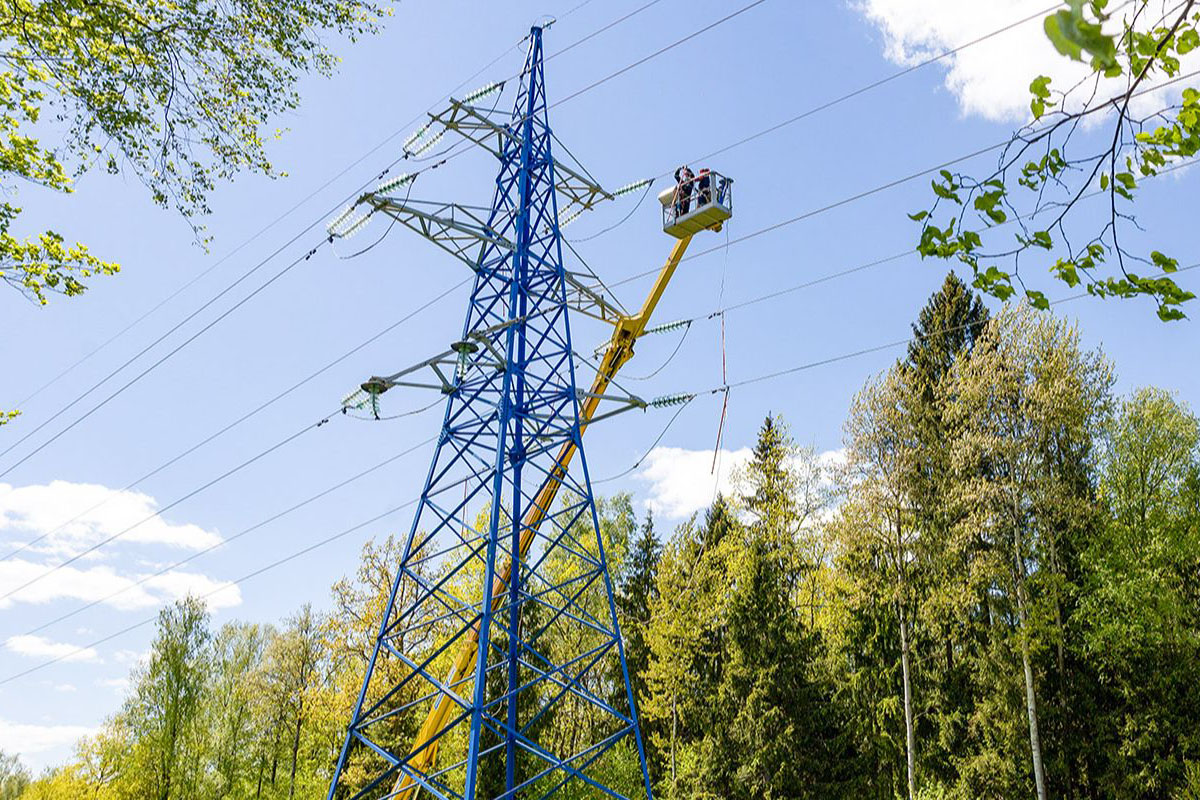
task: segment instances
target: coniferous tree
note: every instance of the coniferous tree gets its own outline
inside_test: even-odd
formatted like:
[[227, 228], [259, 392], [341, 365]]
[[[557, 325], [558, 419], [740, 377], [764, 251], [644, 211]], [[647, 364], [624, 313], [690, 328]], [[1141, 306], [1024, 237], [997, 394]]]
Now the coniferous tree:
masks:
[[649, 657], [649, 650], [646, 636], [651, 614], [650, 610], [657, 597], [656, 579], [662, 548], [654, 529], [653, 518], [648, 513], [621, 572], [616, 596], [622, 629], [626, 659], [635, 699], [640, 700], [646, 695], [646, 670]]
[[967, 654], [979, 651], [985, 638], [985, 631], [953, 610], [963, 605], [951, 588], [962, 585], [958, 578], [970, 570], [971, 549], [952, 545], [956, 524], [966, 511], [957, 499], [957, 480], [950, 457], [949, 443], [960, 435], [947, 406], [954, 401], [944, 384], [956, 363], [969, 358], [990, 317], [980, 298], [951, 271], [938, 291], [931, 296], [912, 325], [913, 337], [899, 371], [905, 389], [899, 394], [911, 442], [902, 461], [904, 491], [926, 562], [919, 571], [929, 593], [922, 595], [914, 640], [910, 643], [923, 667], [913, 679], [918, 697], [914, 723], [916, 737], [921, 741], [920, 764], [936, 780], [952, 785], [957, 775], [949, 745], [964, 738], [976, 692], [972, 687], [972, 671]]

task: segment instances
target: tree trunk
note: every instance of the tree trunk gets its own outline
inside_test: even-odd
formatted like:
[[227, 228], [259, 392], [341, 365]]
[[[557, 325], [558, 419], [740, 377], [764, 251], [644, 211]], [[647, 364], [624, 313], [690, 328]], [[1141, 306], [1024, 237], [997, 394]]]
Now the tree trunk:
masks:
[[910, 655], [906, 615], [902, 604], [898, 603], [900, 630], [903, 694], [906, 736], [906, 755], [908, 800], [915, 800], [915, 737], [912, 708], [910, 673]]
[[672, 718], [671, 741], [671, 773], [672, 787], [674, 791], [676, 777], [676, 745], [677, 723], [677, 707], [674, 693], [672, 696]]
[[1038, 800], [1046, 800], [1046, 789], [1037, 716], [1035, 688], [1027, 632], [1027, 613], [1024, 586], [1024, 564], [1021, 556], [1020, 533], [1018, 528], [1014, 533], [1014, 571], [1023, 668], [1030, 742], [1037, 796]]
[[303, 718], [303, 706], [302, 703], [298, 711], [291, 751], [291, 763], [289, 783], [289, 799], [294, 797], [296, 771]]
[[[1028, 644], [1022, 635], [1022, 656], [1030, 741], [1037, 795], [1039, 800], [1046, 800], [1046, 793], [1036, 707], [1034, 682]], [[1024, 628], [1024, 612], [1021, 612], [1022, 626]]]

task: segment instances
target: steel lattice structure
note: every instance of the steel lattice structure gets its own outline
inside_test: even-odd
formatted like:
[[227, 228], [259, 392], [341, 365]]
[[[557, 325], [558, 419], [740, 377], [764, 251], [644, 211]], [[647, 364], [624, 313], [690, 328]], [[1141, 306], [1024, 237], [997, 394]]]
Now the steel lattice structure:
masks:
[[[448, 397], [440, 435], [327, 797], [414, 798], [420, 791], [439, 798], [545, 797], [573, 780], [589, 784], [598, 796], [624, 797], [594, 775], [606, 757], [638, 758], [646, 798], [652, 794], [581, 435], [598, 399], [577, 388], [568, 310], [579, 307], [580, 285], [564, 268], [557, 207], [562, 183], [587, 185], [579, 174], [556, 175], [543, 79], [542, 28], [534, 27], [511, 122], [477, 126], [493, 140], [500, 167], [491, 209], [450, 231], [481, 245], [471, 264], [475, 277], [461, 340], [432, 364]], [[550, 741], [547, 735], [555, 715], [585, 712], [601, 720], [596, 741]], [[377, 211], [404, 213], [403, 205], [372, 196], [366, 200]], [[609, 194], [576, 188], [581, 204]]]

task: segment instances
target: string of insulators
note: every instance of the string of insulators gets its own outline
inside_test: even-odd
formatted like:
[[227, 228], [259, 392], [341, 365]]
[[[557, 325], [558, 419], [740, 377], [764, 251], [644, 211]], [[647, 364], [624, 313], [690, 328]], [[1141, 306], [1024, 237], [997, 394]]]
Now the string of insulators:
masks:
[[437, 144], [441, 140], [445, 133], [444, 129], [423, 142], [413, 150], [408, 151], [410, 155], [417, 156], [427, 151]]
[[377, 186], [377, 194], [386, 194], [398, 188], [410, 183], [415, 179], [416, 175], [412, 173], [403, 173], [390, 179], [383, 181]]
[[423, 137], [428, 130], [431, 123], [427, 122], [411, 134], [403, 143], [402, 148], [405, 151], [409, 151], [413, 144]]
[[566, 227], [581, 216], [584, 211], [588, 209], [585, 208], [578, 209], [559, 221], [559, 226], [560, 230]]
[[655, 408], [663, 408], [682, 404], [694, 399], [696, 395], [691, 393], [681, 393], [662, 396], [649, 401], [648, 406]]
[[343, 410], [363, 410], [372, 405], [376, 399], [377, 396], [362, 389], [358, 389], [346, 395], [341, 402]]
[[349, 238], [360, 231], [366, 224], [373, 210], [369, 209], [353, 214], [355, 206], [351, 206], [346, 209], [327, 225], [327, 231], [331, 237]]
[[689, 326], [693, 320], [687, 319], [682, 319], [665, 323], [645, 329], [642, 333], [642, 335], [665, 333]]
[[485, 98], [502, 90], [504, 86], [504, 81], [490, 83], [477, 89], [465, 96], [462, 103], [468, 105], [473, 104]]
[[373, 211], [373, 208], [360, 213], [355, 217], [339, 231], [333, 231], [332, 234], [341, 238], [346, 239], [353, 237], [365, 227], [368, 222]]
[[613, 198], [618, 197], [635, 192], [648, 186], [653, 183], [653, 179], [643, 179], [628, 184], [619, 188], [613, 192]]
[[331, 220], [326, 224], [327, 232], [331, 235], [337, 235], [347, 222], [353, 213], [356, 206], [352, 204], [346, 206]]

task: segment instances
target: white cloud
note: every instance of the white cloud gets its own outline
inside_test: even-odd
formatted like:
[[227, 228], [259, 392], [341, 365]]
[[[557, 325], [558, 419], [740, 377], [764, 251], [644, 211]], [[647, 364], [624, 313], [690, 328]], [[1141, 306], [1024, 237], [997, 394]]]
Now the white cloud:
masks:
[[635, 477], [649, 483], [649, 497], [644, 504], [655, 515], [667, 519], [681, 519], [711, 504], [717, 491], [727, 495], [731, 490], [730, 479], [736, 468], [748, 461], [751, 455], [750, 448], [742, 448], [734, 451], [722, 450], [719, 455], [716, 474], [713, 470], [713, 451], [670, 447], [656, 447], [646, 458], [645, 465]]
[[[100, 601], [118, 610], [133, 610], [151, 607], [182, 598], [189, 594], [201, 596], [216, 592], [204, 599], [211, 610], [240, 605], [242, 599], [239, 588], [230, 582], [216, 580], [200, 573], [173, 571], [147, 579], [140, 585], [135, 584], [145, 576], [136, 573], [125, 575], [106, 565], [83, 568], [68, 566], [51, 571], [51, 564], [41, 564], [21, 559], [0, 561], [0, 596], [23, 587], [0, 601], [0, 610], [16, 603], [42, 604], [61, 599], [71, 599], [86, 602]], [[39, 579], [29, 585], [24, 585], [35, 579]]]
[[129, 544], [157, 544], [184, 549], [201, 549], [222, 541], [217, 533], [189, 523], [173, 523], [155, 515], [159, 505], [153, 497], [139, 492], [118, 490], [94, 484], [53, 481], [49, 484], [18, 487], [0, 483], [0, 532], [7, 532], [6, 538], [17, 544], [45, 535], [32, 549], [36, 552], [67, 556], [76, 554], [104, 539], [120, 533], [119, 541]]
[[121, 649], [112, 653], [112, 660], [119, 664], [140, 664], [149, 659], [150, 651], [139, 651], [127, 649]]
[[124, 696], [127, 692], [130, 686], [130, 679], [127, 677], [115, 677], [117, 678], [98, 679], [95, 681], [96, 685], [111, 689], [119, 696]]
[[100, 660], [99, 655], [95, 649], [88, 647], [81, 648], [69, 643], [53, 641], [40, 636], [32, 635], [16, 635], [8, 638], [5, 643], [5, 648], [19, 655], [31, 658], [47, 658], [60, 659], [64, 661], [77, 661], [96, 662]]
[[93, 734], [95, 729], [74, 725], [39, 725], [16, 723], [0, 718], [0, 749], [7, 753], [25, 756], [70, 745], [82, 738]]
[[54, 685], [54, 690], [61, 693], [72, 693], [77, 691], [77, 687], [75, 685], [68, 683], [62, 683]]
[[834, 450], [824, 451], [818, 455], [818, 463], [822, 470], [824, 470], [826, 475], [831, 471], [846, 465], [846, 450], [844, 447]]
[[[159, 561], [146, 558], [145, 548], [159, 546], [196, 550], [222, 542], [218, 533], [193, 524], [169, 522], [157, 516], [158, 502], [148, 495], [96, 485], [54, 481], [48, 484], [19, 487], [0, 483], [0, 540], [5, 540], [5, 547], [45, 537], [17, 557], [0, 561], [0, 597], [0, 610], [16, 603], [43, 604], [59, 600], [98, 602], [119, 610], [135, 610], [157, 606], [190, 595], [203, 596], [211, 609], [239, 606], [243, 598], [235, 585], [199, 573], [176, 570], [154, 575], [162, 567]], [[61, 561], [117, 534], [124, 547], [106, 547], [88, 558], [60, 568]]]
[[240, 605], [242, 601], [239, 586], [229, 581], [217, 580], [201, 574], [176, 571], [172, 571], [148, 579], [143, 585], [153, 591], [157, 591], [170, 600], [181, 599], [189, 595], [202, 598], [209, 610], [216, 610]]
[[[1044, 34], [1041, 16], [980, 43], [972, 45], [940, 62], [946, 71], [945, 86], [958, 100], [962, 112], [995, 121], [1022, 123], [1029, 119], [1029, 82], [1039, 74], [1050, 75], [1053, 88], [1065, 89], [1090, 73], [1090, 68], [1059, 55]], [[912, 65], [1045, 9], [1045, 0], [992, 0], [988, 2], [963, 2], [959, 0], [860, 0], [855, 7], [884, 33], [885, 56], [898, 64]], [[1137, 107], [1147, 111], [1163, 106], [1163, 94], [1153, 93], [1136, 102]], [[1101, 85], [1098, 97], [1114, 95], [1124, 87], [1123, 81], [1115, 80]], [[1119, 31], [1122, 22], [1115, 16], [1106, 27]], [[1138, 4], [1132, 2], [1118, 13], [1130, 13]], [[1151, 4], [1149, 11], [1158, 10], [1158, 4]], [[1189, 64], [1196, 56], [1185, 57]]]
[[[733, 451], [721, 449], [717, 462], [716, 474], [713, 473], [713, 452], [708, 450], [693, 450], [671, 447], [657, 447], [647, 456], [644, 468], [634, 477], [649, 484], [649, 497], [643, 504], [656, 516], [669, 520], [681, 519], [709, 506], [714, 499], [717, 491], [727, 496], [732, 493], [737, 473], [752, 457], [752, 451], [748, 446]], [[822, 486], [828, 486], [830, 471], [845, 463], [845, 449], [820, 452], [815, 460], [821, 472], [820, 481]]]

